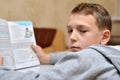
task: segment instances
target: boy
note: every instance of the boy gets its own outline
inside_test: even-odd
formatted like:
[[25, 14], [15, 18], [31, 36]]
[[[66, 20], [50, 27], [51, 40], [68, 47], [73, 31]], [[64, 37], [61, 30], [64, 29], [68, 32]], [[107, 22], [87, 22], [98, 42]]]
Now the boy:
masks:
[[[112, 27], [111, 19], [107, 11], [103, 8], [98, 5], [91, 5], [87, 4], [89, 5], [82, 3], [84, 4], [81, 4], [77, 6], [72, 10], [70, 18], [67, 26], [68, 34], [68, 39], [69, 49], [74, 52], [78, 51], [87, 47], [94, 44], [107, 44], [108, 40], [109, 42], [110, 37], [111, 25]], [[51, 62], [50, 57], [51, 57], [54, 58], [56, 57], [53, 57], [52, 56], [52, 53], [51, 55], [47, 54], [44, 54], [44, 52], [40, 50], [42, 50], [38, 45], [37, 47], [33, 46], [32, 45], [33, 50], [37, 53], [41, 63], [46, 64], [55, 64], [55, 63]], [[61, 56], [65, 55], [64, 51], [63, 54], [55, 54], [57, 55], [53, 54], [53, 55], [57, 57], [57, 60], [54, 62], [58, 62], [56, 61], [59, 60], [60, 56]]]
[[[70, 16], [70, 18], [67, 26], [68, 32], [68, 38], [69, 48], [71, 52], [65, 52], [57, 54], [51, 54], [49, 55], [44, 53], [41, 47], [32, 45], [33, 50], [35, 51], [41, 63], [48, 64], [55, 64], [55, 66], [51, 69], [46, 72], [44, 72], [40, 74], [32, 72], [24, 73], [17, 72], [8, 70], [3, 68], [0, 69], [0, 80], [46, 80], [120, 80], [120, 65], [119, 67], [120, 59], [120, 50], [115, 48], [112, 46], [105, 46], [109, 40], [110, 38], [111, 25], [111, 21], [110, 17], [108, 13], [102, 6], [98, 4], [88, 3], [82, 3], [80, 4], [74, 8]], [[99, 45], [94, 45], [97, 44]]]

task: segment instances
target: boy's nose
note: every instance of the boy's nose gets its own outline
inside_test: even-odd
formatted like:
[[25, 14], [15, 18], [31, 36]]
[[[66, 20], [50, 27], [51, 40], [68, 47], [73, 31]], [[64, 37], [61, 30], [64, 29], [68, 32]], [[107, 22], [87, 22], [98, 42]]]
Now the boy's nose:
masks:
[[76, 41], [77, 39], [77, 35], [76, 31], [73, 31], [70, 36], [70, 40], [72, 41]]

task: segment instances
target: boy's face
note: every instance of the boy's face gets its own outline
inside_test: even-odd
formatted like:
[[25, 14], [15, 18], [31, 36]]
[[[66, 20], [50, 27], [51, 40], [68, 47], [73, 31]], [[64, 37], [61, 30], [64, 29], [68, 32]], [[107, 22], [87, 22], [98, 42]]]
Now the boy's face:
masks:
[[100, 31], [97, 25], [96, 26], [96, 21], [94, 17], [91, 15], [85, 15], [75, 14], [71, 14], [67, 27], [68, 33], [68, 45], [70, 50], [73, 51], [78, 51], [91, 45], [96, 44], [101, 44], [102, 38], [103, 38], [103, 34], [102, 32], [104, 31]]

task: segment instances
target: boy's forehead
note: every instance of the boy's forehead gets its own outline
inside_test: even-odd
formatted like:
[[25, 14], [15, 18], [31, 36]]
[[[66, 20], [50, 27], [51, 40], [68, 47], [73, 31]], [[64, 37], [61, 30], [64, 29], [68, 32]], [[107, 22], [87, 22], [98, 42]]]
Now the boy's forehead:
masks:
[[69, 19], [74, 17], [75, 18], [76, 17], [77, 18], [82, 16], [83, 17], [87, 19], [89, 18], [87, 17], [90, 17], [94, 19], [96, 22], [96, 18], [91, 14], [86, 14], [74, 13], [75, 14], [71, 14], [69, 18]]
[[93, 15], [89, 15], [81, 14], [71, 14], [68, 22], [68, 26], [76, 25], [77, 26], [83, 25], [84, 26], [97, 26], [96, 21], [96, 20]]

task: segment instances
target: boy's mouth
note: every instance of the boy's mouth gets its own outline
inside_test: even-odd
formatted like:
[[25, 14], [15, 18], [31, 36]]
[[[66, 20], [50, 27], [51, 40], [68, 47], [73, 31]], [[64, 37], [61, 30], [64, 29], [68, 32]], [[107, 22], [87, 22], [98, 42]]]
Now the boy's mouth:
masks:
[[74, 52], [81, 50], [81, 48], [80, 47], [72, 46], [71, 45], [70, 50]]

